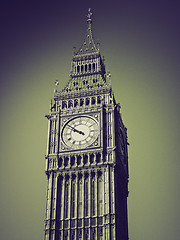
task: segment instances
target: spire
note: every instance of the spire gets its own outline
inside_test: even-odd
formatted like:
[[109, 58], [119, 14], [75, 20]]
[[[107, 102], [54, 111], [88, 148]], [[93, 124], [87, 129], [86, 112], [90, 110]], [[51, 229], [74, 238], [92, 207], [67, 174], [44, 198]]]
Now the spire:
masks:
[[72, 94], [79, 93], [79, 95], [87, 94], [89, 91], [92, 95], [96, 90], [99, 94], [102, 90], [103, 93], [111, 91], [110, 78], [110, 73], [107, 77], [104, 63], [104, 59], [102, 58], [98, 47], [95, 45], [92, 33], [92, 13], [90, 8], [87, 15], [87, 28], [86, 37], [81, 47], [78, 51], [73, 53], [72, 66], [71, 71], [70, 78], [66, 86], [58, 93], [55, 87], [55, 98], [63, 97], [67, 94]]
[[83, 43], [83, 44], [79, 50], [75, 53], [74, 52], [74, 56], [85, 55], [93, 54], [94, 53], [98, 53], [99, 51], [99, 50], [96, 46], [94, 42], [94, 40], [92, 34], [92, 20], [91, 16], [92, 16], [91, 8], [89, 8], [87, 16], [87, 32], [85, 40]]

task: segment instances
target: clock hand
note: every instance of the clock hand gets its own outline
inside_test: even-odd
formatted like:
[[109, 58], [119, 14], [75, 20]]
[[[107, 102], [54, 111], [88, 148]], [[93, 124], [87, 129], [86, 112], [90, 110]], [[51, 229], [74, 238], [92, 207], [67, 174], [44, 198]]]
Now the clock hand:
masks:
[[69, 125], [66, 126], [71, 127], [69, 128], [73, 129], [73, 131], [83, 135], [85, 135], [85, 133], [81, 131], [76, 129], [73, 127]]
[[71, 127], [69, 128], [73, 129], [74, 132], [78, 132], [78, 130], [73, 127], [69, 125], [66, 126]]
[[81, 131], [79, 131], [80, 134], [85, 135], [85, 133]]
[[85, 133], [81, 131], [74, 128], [72, 128], [74, 132], [76, 132], [80, 134], [85, 135]]
[[78, 133], [84, 135], [84, 132], [81, 131], [74, 128], [73, 127], [73, 131]]

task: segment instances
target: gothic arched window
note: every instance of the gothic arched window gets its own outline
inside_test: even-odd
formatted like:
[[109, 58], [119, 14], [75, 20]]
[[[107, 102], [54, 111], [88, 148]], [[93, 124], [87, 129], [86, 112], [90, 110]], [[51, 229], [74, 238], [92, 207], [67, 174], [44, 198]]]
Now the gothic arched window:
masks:
[[62, 167], [63, 161], [62, 157], [60, 157], [58, 161], [58, 167]]
[[65, 157], [64, 161], [64, 165], [65, 167], [68, 166], [69, 162], [69, 157]]
[[88, 229], [86, 229], [85, 234], [85, 240], [88, 240], [89, 238], [89, 234]]
[[98, 153], [96, 155], [96, 161], [98, 164], [101, 160], [101, 155], [102, 154]]
[[83, 106], [84, 102], [84, 99], [80, 99], [80, 106]]
[[81, 72], [80, 71], [80, 66], [78, 64], [77, 69], [77, 73]]
[[93, 229], [92, 234], [92, 240], [95, 240], [96, 232], [95, 234], [95, 229]]
[[83, 157], [83, 163], [86, 164], [87, 164], [88, 160], [88, 156], [85, 154]]
[[85, 72], [87, 72], [87, 63], [85, 66]]
[[102, 176], [98, 176], [98, 215], [102, 215], [103, 213], [103, 190], [102, 192], [103, 188]]
[[94, 161], [94, 156], [93, 152], [90, 156], [90, 163], [92, 164]]
[[78, 105], [78, 100], [76, 98], [74, 101], [74, 107], [77, 107]]
[[97, 98], [97, 103], [100, 104], [101, 102], [101, 97], [99, 95]]
[[71, 158], [71, 166], [74, 166], [75, 162], [75, 157], [73, 155]]
[[89, 186], [88, 182], [88, 178], [86, 178], [85, 181], [85, 216], [88, 216], [89, 210], [89, 203], [88, 205], [89, 201], [89, 188], [88, 184]]
[[77, 165], [80, 165], [81, 163], [82, 158], [79, 154], [77, 157]]
[[64, 212], [65, 218], [68, 218], [68, 212], [69, 198], [69, 184], [68, 180], [66, 180], [65, 185], [65, 196], [64, 200], [65, 206]]
[[94, 97], [92, 97], [91, 102], [92, 105], [94, 105], [96, 101]]
[[68, 108], [69, 108], [73, 107], [73, 103], [72, 100], [69, 100], [68, 103]]
[[67, 103], [68, 102], [64, 101], [62, 103], [62, 109], [67, 108]]
[[79, 218], [82, 217], [82, 181], [83, 180], [79, 179], [78, 184], [78, 216]]
[[91, 73], [91, 64], [89, 64], [89, 70]]
[[95, 71], [95, 63], [93, 63], [93, 71]]
[[93, 178], [92, 180], [92, 184], [91, 189], [92, 187], [91, 191], [92, 199], [92, 208], [91, 206], [92, 212], [92, 216], [96, 215], [95, 214], [95, 182]]
[[90, 99], [88, 98], [86, 98], [86, 105], [89, 105], [90, 101]]
[[59, 211], [58, 215], [61, 216], [62, 212], [62, 199], [63, 201], [62, 196], [62, 190], [63, 182], [63, 178], [61, 175], [58, 179], [58, 190], [59, 202], [58, 203], [59, 207]]
[[72, 183], [72, 193], [71, 206], [71, 212], [73, 219], [75, 216], [75, 179]]

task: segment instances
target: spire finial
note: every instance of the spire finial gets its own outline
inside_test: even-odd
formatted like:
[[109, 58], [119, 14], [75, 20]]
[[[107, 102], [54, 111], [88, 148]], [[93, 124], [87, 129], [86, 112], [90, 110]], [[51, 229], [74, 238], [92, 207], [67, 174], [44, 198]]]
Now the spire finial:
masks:
[[87, 21], [91, 21], [92, 19], [91, 18], [92, 12], [91, 11], [91, 7], [90, 9], [89, 7], [88, 12], [87, 19], [88, 17]]
[[59, 85], [59, 81], [57, 79], [55, 82], [54, 95], [57, 91], [57, 86]]
[[94, 40], [92, 34], [92, 17], [91, 17], [92, 15], [91, 8], [88, 9], [87, 20], [87, 29], [86, 38], [81, 47], [75, 54], [74, 52], [74, 56], [80, 55], [89, 54], [99, 53], [99, 49], [96, 46], [94, 42]]

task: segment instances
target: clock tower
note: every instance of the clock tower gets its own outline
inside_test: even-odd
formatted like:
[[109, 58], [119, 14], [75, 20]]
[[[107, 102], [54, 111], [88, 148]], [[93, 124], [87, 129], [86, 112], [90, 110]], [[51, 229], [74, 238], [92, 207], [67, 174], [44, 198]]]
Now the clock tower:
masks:
[[57, 87], [58, 83], [56, 80], [56, 87], [54, 93], [54, 98], [48, 115], [46, 115], [49, 123], [46, 161], [47, 191], [44, 240], [128, 240], [127, 202], [128, 192], [128, 173], [127, 130], [123, 124], [120, 112], [120, 105], [116, 103], [110, 82], [110, 74], [106, 74], [104, 60], [101, 55], [98, 46], [94, 42], [92, 34], [92, 26], [91, 11], [89, 10], [87, 17], [87, 32], [85, 40], [79, 50], [74, 52], [72, 62], [72, 66], [70, 78], [65, 88], [59, 91]]

